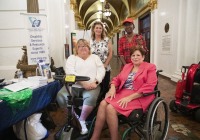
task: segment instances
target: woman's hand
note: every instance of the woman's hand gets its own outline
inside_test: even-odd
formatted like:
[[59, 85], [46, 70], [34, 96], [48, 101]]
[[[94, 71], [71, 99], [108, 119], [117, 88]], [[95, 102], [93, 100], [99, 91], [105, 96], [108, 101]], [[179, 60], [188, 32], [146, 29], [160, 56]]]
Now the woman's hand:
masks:
[[111, 101], [114, 97], [115, 99], [116, 90], [115, 86], [111, 86], [111, 87], [107, 93], [106, 94], [105, 98], [111, 97], [110, 98]]
[[104, 64], [104, 68], [107, 68], [108, 65], [105, 63]]
[[87, 90], [90, 90], [90, 83], [88, 82], [81, 82], [82, 87]]
[[123, 98], [116, 102], [120, 104], [118, 105], [122, 107], [122, 108], [126, 108], [129, 102], [135, 99], [139, 98], [143, 96], [143, 94], [139, 92], [135, 93], [126, 97]]
[[126, 108], [128, 104], [131, 100], [132, 99], [128, 96], [126, 97], [125, 97], [121, 99], [118, 101], [116, 102], [120, 104], [118, 105], [122, 107], [122, 108]]
[[92, 90], [96, 88], [97, 88], [97, 86], [96, 82], [90, 82], [92, 83], [88, 82], [82, 82], [82, 84], [81, 84], [83, 87], [84, 88], [87, 90]]
[[97, 85], [95, 81], [91, 83], [90, 84], [90, 89], [94, 89], [97, 88]]

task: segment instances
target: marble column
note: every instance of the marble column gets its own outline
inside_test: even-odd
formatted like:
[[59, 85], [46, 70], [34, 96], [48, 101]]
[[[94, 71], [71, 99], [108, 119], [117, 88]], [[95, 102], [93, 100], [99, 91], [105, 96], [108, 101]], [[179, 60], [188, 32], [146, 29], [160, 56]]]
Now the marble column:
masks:
[[178, 27], [179, 28], [178, 31], [179, 31], [178, 36], [177, 56], [177, 69], [174, 73], [171, 78], [172, 81], [178, 81], [181, 77], [181, 70], [182, 66], [189, 66], [193, 63], [197, 63], [200, 61], [200, 57], [199, 53], [200, 53], [199, 45], [200, 31], [199, 32], [200, 24], [200, 12], [199, 7], [200, 3], [199, 0], [195, 0], [191, 1], [187, 0], [181, 0], [180, 3], [180, 11], [179, 21], [180, 23]]

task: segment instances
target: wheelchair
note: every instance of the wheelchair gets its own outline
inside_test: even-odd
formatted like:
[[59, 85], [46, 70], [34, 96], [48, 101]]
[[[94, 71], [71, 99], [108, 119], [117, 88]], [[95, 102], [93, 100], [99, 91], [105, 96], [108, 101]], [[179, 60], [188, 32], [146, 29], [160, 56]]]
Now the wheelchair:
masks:
[[[141, 110], [134, 110], [128, 118], [122, 115], [119, 115], [119, 127], [123, 124], [128, 124], [128, 127], [124, 132], [122, 136], [122, 140], [125, 140], [130, 139], [131, 135], [134, 131], [141, 139], [142, 140], [164, 140], [166, 137], [168, 132], [169, 122], [169, 118], [168, 107], [166, 103], [160, 96], [160, 92], [158, 89], [157, 84], [154, 92], [144, 94], [144, 96], [149, 96], [147, 95], [155, 94], [157, 98], [154, 99], [149, 107], [146, 112], [142, 113], [144, 112]], [[96, 117], [95, 118], [97, 111], [99, 102], [87, 120], [88, 124], [89, 131], [87, 135], [79, 135], [77, 136], [78, 129], [76, 128], [71, 124], [72, 116], [71, 112], [72, 106], [76, 108], [77, 108], [82, 105], [81, 102], [82, 98], [76, 98], [72, 99], [70, 96], [71, 103], [70, 101], [70, 106], [68, 106], [68, 121], [64, 127], [63, 128], [63, 132], [69, 132], [67, 140], [88, 140], [91, 136], [92, 135]], [[89, 80], [88, 77], [84, 77], [74, 76], [76, 78], [73, 78], [73, 82], [70, 81], [70, 79], [65, 78], [64, 82], [68, 92], [72, 92], [68, 89], [71, 89], [72, 84], [76, 82], [77, 81], [85, 81]], [[157, 70], [157, 76], [161, 71], [162, 70]], [[63, 76], [61, 76], [62, 78], [63, 80]], [[54, 79], [58, 79], [60, 78], [56, 78]]]
[[[158, 89], [158, 82], [157, 84], [154, 91], [153, 92], [144, 94], [144, 96], [148, 96], [154, 94], [155, 94], [155, 98], [152, 102], [144, 114], [142, 109], [135, 110], [132, 112], [128, 118], [122, 115], [118, 115], [119, 125], [119, 129], [121, 125], [128, 124], [128, 128], [124, 130], [123, 134], [122, 135], [122, 140], [126, 140], [131, 139], [131, 138], [134, 133], [134, 132], [139, 136], [141, 140], [165, 140], [168, 132], [169, 124], [169, 117], [168, 106], [166, 102], [160, 97], [160, 92]], [[97, 118], [94, 118], [90, 126], [88, 137], [89, 138], [91, 137], [96, 119]], [[157, 71], [157, 77], [161, 71], [162, 73], [162, 69]]]

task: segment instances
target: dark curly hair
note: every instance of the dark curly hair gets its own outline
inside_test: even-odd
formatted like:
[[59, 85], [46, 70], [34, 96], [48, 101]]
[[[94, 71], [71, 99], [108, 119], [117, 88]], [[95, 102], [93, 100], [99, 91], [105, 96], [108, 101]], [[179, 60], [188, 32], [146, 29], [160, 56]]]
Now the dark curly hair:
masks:
[[144, 46], [135, 46], [131, 48], [130, 51], [130, 55], [131, 55], [136, 51], [138, 50], [138, 52], [139, 50], [142, 55], [143, 56], [147, 55], [146, 54], [146, 50], [142, 47]]

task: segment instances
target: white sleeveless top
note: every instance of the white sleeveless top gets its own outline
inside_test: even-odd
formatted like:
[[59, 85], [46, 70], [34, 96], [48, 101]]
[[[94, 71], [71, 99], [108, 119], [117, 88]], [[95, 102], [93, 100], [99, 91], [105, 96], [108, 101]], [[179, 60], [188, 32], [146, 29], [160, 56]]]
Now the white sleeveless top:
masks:
[[[97, 42], [96, 40], [92, 40], [92, 38], [90, 41], [91, 53], [94, 54], [98, 55], [102, 62], [105, 63], [107, 58], [108, 58], [109, 51], [108, 46], [109, 38], [107, 37], [102, 40]], [[111, 69], [110, 64], [108, 64], [107, 68], [106, 66], [106, 71], [110, 71]]]

